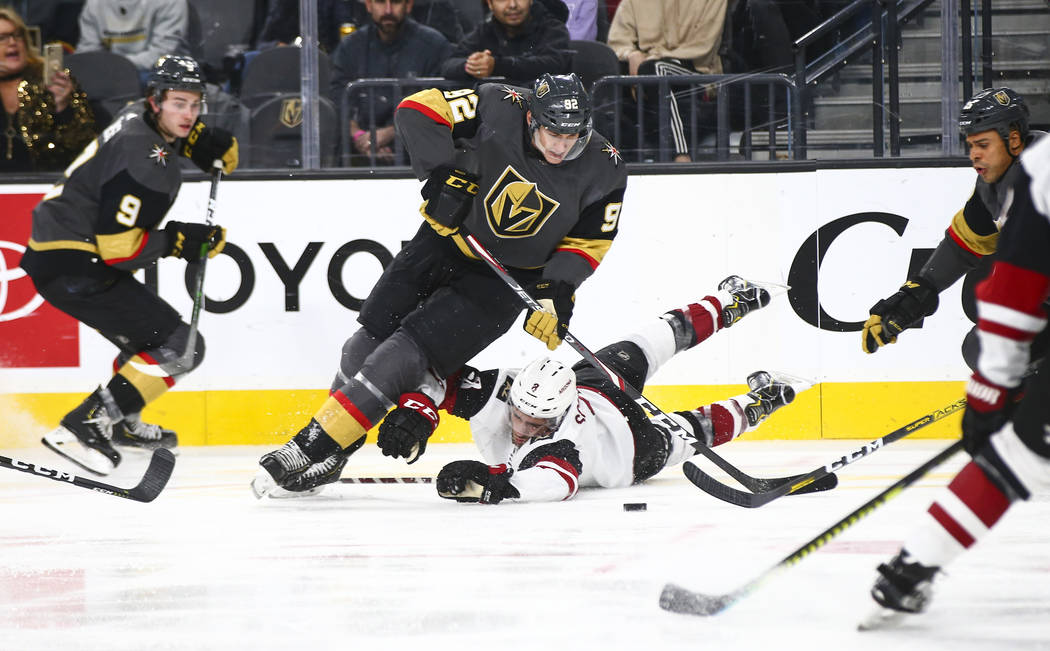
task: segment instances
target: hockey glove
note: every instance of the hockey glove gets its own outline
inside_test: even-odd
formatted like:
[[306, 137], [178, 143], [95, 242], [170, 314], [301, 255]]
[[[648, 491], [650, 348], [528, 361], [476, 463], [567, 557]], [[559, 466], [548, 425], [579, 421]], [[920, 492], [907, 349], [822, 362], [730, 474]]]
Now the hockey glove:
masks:
[[926, 280], [919, 278], [907, 282], [893, 295], [876, 303], [870, 310], [870, 316], [863, 326], [862, 337], [862, 347], [865, 353], [875, 353], [880, 347], [896, 342], [898, 335], [906, 329], [914, 326], [923, 318], [931, 315], [936, 311], [939, 301], [937, 290]]
[[238, 166], [238, 144], [236, 139], [230, 132], [220, 128], [207, 127], [199, 119], [194, 125], [186, 139], [182, 154], [188, 158], [204, 172], [210, 172], [216, 160], [221, 161], [223, 172], [230, 175]]
[[488, 504], [497, 504], [504, 499], [521, 497], [519, 491], [509, 483], [514, 471], [503, 464], [496, 466], [489, 466], [481, 462], [469, 460], [461, 460], [446, 464], [438, 474], [436, 485], [439, 495], [444, 498], [453, 499], [459, 502], [478, 502]]
[[171, 243], [171, 248], [167, 256], [180, 257], [191, 263], [197, 263], [201, 258], [206, 247], [208, 257], [213, 258], [223, 250], [226, 240], [226, 230], [220, 226], [172, 221], [166, 225], [164, 230], [169, 236]]
[[970, 455], [975, 455], [988, 440], [991, 435], [1003, 427], [1010, 418], [1015, 407], [1020, 393], [1019, 389], [1008, 389], [991, 382], [975, 371], [967, 384], [967, 403], [962, 422], [962, 434], [964, 447]]
[[408, 464], [414, 463], [425, 452], [427, 441], [439, 423], [439, 414], [433, 401], [422, 393], [408, 393], [401, 396], [398, 407], [391, 411], [379, 426], [377, 442], [384, 456], [405, 458]]
[[444, 165], [434, 168], [420, 193], [426, 201], [422, 209], [422, 213], [430, 225], [440, 236], [448, 236], [457, 232], [459, 227], [470, 212], [473, 202], [479, 191], [478, 176], [466, 171]]
[[543, 279], [528, 287], [528, 293], [539, 303], [543, 310], [530, 310], [523, 325], [525, 331], [544, 342], [551, 351], [555, 350], [566, 334], [574, 305], [574, 287], [568, 282]]

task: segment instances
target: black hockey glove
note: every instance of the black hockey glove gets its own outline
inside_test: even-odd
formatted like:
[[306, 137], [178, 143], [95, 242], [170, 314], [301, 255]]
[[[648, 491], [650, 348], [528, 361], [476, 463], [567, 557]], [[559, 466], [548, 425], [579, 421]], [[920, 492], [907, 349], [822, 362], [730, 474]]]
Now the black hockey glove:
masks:
[[555, 350], [567, 332], [574, 305], [574, 287], [567, 282], [543, 279], [526, 288], [529, 294], [539, 303], [543, 310], [530, 310], [523, 325], [525, 331], [544, 342], [551, 351]]
[[433, 170], [421, 190], [421, 195], [426, 201], [423, 210], [424, 216], [433, 229], [441, 236], [448, 236], [457, 232], [459, 227], [470, 212], [473, 202], [479, 191], [478, 175], [442, 164]]
[[439, 414], [433, 401], [422, 393], [408, 393], [401, 396], [398, 407], [388, 413], [379, 427], [377, 443], [384, 456], [390, 456], [394, 458], [402, 457], [406, 459], [408, 464], [414, 463], [425, 452], [427, 441], [439, 423]]
[[1020, 389], [1010, 389], [994, 384], [975, 371], [967, 384], [967, 403], [962, 422], [962, 435], [964, 447], [973, 457], [985, 444], [991, 435], [1003, 427], [1012, 415], [1020, 395]]
[[436, 488], [441, 497], [455, 500], [459, 502], [478, 502], [488, 504], [497, 504], [504, 499], [521, 497], [519, 491], [509, 483], [514, 471], [503, 464], [496, 466], [489, 466], [481, 462], [469, 460], [461, 460], [446, 464], [438, 474]]
[[907, 282], [893, 295], [876, 303], [870, 310], [870, 316], [863, 326], [862, 337], [862, 347], [865, 353], [875, 353], [880, 347], [896, 342], [898, 335], [906, 329], [914, 326], [923, 318], [931, 315], [936, 311], [939, 301], [937, 290], [926, 280], [919, 278]]
[[164, 230], [170, 238], [171, 248], [167, 256], [180, 257], [191, 263], [198, 263], [202, 256], [202, 247], [207, 246], [207, 254], [209, 258], [213, 258], [223, 250], [226, 240], [226, 230], [220, 226], [172, 221], [165, 226]]
[[182, 154], [188, 158], [204, 172], [210, 172], [216, 160], [221, 161], [224, 174], [230, 174], [238, 167], [238, 144], [236, 139], [230, 132], [220, 128], [207, 127], [199, 119], [194, 125], [186, 139]]

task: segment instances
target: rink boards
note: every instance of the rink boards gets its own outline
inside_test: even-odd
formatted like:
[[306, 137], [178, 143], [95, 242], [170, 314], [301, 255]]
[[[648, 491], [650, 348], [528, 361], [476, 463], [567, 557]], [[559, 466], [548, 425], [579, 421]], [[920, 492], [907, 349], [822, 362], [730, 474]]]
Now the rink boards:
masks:
[[[665, 410], [684, 409], [742, 392], [746, 375], [757, 369], [779, 370], [813, 379], [818, 384], [756, 432], [752, 438], [876, 438], [960, 397], [967, 374], [958, 346], [970, 325], [960, 305], [961, 282], [941, 296], [941, 309], [919, 329], [904, 333], [898, 343], [872, 356], [860, 351], [860, 329], [872, 303], [892, 293], [939, 241], [952, 216], [970, 196], [975, 176], [970, 168], [830, 170], [776, 173], [632, 176], [622, 211], [619, 236], [597, 273], [578, 291], [571, 331], [594, 351], [663, 312], [702, 297], [728, 274], [788, 284], [793, 288], [764, 310], [674, 359], [653, 378], [645, 393]], [[228, 250], [208, 264], [206, 290], [210, 303], [199, 324], [208, 344], [204, 365], [147, 410], [147, 416], [177, 430], [185, 444], [254, 444], [283, 440], [307, 421], [322, 401], [337, 364], [341, 343], [356, 329], [356, 311], [384, 266], [418, 227], [419, 183], [411, 179], [254, 181], [225, 179], [219, 191], [216, 221], [228, 229]], [[0, 185], [0, 396], [0, 448], [32, 444], [89, 390], [107, 379], [115, 351], [102, 337], [43, 304], [16, 264], [29, 232], [29, 211], [47, 189], [44, 185]], [[546, 349], [517, 326], [473, 361], [477, 366], [522, 365]], [[188, 318], [192, 305], [185, 263], [164, 258], [154, 272], [139, 274]], [[206, 208], [207, 182], [185, 183], [169, 219], [202, 222]], [[447, 416], [436, 440], [468, 441], [463, 421]], [[959, 420], [950, 418], [915, 435], [953, 437]], [[563, 345], [554, 355], [575, 362], [576, 354]]]

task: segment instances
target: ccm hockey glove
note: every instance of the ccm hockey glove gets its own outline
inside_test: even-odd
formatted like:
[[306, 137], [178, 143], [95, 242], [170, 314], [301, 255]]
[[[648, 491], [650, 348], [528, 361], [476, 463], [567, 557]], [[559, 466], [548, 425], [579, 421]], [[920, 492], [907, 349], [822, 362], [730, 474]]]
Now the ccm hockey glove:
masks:
[[574, 287], [568, 282], [543, 279], [528, 287], [528, 292], [541, 306], [543, 310], [530, 310], [523, 325], [525, 331], [544, 342], [551, 351], [555, 350], [566, 334], [574, 305]]
[[202, 256], [202, 247], [207, 246], [207, 254], [209, 258], [213, 258], [223, 250], [226, 240], [226, 230], [220, 226], [172, 221], [166, 225], [164, 230], [170, 238], [171, 248], [167, 256], [180, 257], [191, 263], [198, 263]]
[[441, 236], [448, 236], [457, 232], [459, 227], [470, 212], [473, 202], [479, 191], [478, 176], [466, 171], [444, 165], [434, 168], [421, 190], [421, 195], [426, 201], [422, 209], [425, 218], [434, 230]]
[[893, 295], [876, 303], [870, 310], [870, 316], [863, 326], [862, 337], [862, 347], [865, 353], [875, 353], [880, 347], [896, 342], [898, 335], [906, 329], [912, 327], [925, 317], [931, 315], [936, 311], [939, 301], [937, 290], [926, 280], [919, 278], [907, 282]]
[[379, 426], [377, 443], [384, 455], [395, 458], [402, 457], [406, 459], [408, 464], [412, 464], [425, 452], [427, 441], [439, 423], [439, 414], [433, 401], [426, 395], [419, 393], [407, 393], [400, 397], [399, 406], [390, 412]]
[[461, 460], [446, 464], [438, 474], [436, 488], [441, 497], [455, 500], [459, 502], [478, 502], [488, 504], [497, 504], [504, 499], [521, 497], [519, 491], [509, 483], [513, 471], [504, 464], [496, 466], [489, 466], [481, 462], [469, 460]]
[[230, 132], [219, 128], [207, 127], [199, 119], [194, 125], [186, 139], [183, 151], [184, 156], [191, 159], [195, 165], [205, 172], [210, 172], [216, 160], [221, 161], [224, 174], [230, 174], [237, 168], [239, 159], [238, 154], [238, 144], [236, 139]]
[[1019, 389], [1007, 389], [988, 380], [975, 371], [967, 385], [967, 403], [962, 422], [962, 435], [964, 447], [970, 455], [975, 455], [993, 433], [997, 431], [1010, 419], [1020, 393]]

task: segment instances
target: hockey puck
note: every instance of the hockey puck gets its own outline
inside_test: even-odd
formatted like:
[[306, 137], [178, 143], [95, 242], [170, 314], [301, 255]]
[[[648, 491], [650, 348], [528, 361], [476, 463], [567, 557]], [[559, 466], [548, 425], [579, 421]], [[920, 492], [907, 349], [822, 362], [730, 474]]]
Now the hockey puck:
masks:
[[623, 506], [624, 511], [647, 511], [647, 503], [624, 503]]

